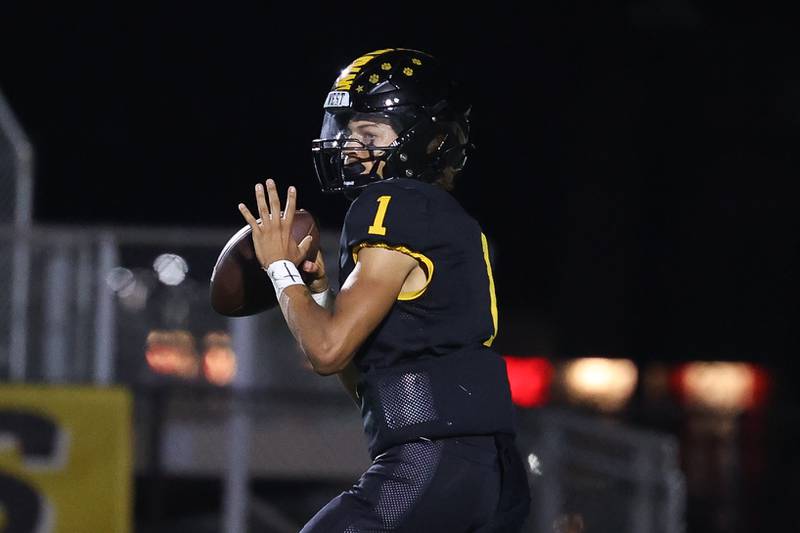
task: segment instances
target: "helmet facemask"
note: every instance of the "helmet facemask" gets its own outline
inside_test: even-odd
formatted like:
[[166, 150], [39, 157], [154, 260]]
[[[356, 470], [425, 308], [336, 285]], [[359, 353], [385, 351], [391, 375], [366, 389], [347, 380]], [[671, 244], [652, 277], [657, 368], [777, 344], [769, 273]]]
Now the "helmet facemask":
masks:
[[397, 140], [399, 131], [402, 127], [395, 119], [385, 113], [355, 113], [351, 111], [342, 111], [336, 112], [326, 111], [320, 138], [312, 142], [312, 149], [316, 171], [324, 192], [334, 192], [360, 188], [389, 176], [384, 175], [386, 162], [398, 148]]
[[[380, 180], [401, 177], [418, 179], [429, 182], [434, 181], [448, 170], [456, 174], [463, 168], [469, 147], [467, 143], [468, 125], [462, 125], [457, 121], [429, 116], [426, 112], [410, 109], [398, 110], [391, 112], [357, 113], [350, 111], [326, 112], [320, 138], [312, 142], [312, 150], [317, 174], [324, 192], [336, 192], [361, 188]], [[392, 136], [383, 136], [384, 142], [375, 143], [374, 134], [385, 132], [390, 128]]]

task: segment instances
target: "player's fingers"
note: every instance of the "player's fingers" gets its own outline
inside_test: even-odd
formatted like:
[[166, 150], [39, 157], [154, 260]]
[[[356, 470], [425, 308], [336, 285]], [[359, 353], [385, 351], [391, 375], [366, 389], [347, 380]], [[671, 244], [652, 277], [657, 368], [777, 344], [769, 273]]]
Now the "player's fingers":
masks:
[[317, 264], [314, 262], [306, 260], [305, 262], [304, 260], [302, 267], [303, 271], [310, 273], [314, 273], [317, 272], [318, 268]]
[[298, 245], [303, 257], [307, 255], [311, 245], [312, 241], [312, 236], [307, 234], [301, 241]]
[[238, 206], [240, 212], [247, 223], [252, 228], [253, 232], [259, 231], [259, 226], [257, 221], [246, 206], [241, 202]]
[[266, 183], [268, 197], [270, 212], [272, 216], [270, 220], [273, 226], [277, 227], [281, 224], [280, 217], [281, 208], [278, 194], [274, 180], [268, 179]]
[[269, 212], [266, 201], [262, 184], [258, 183], [255, 187], [255, 191], [257, 203], [259, 214], [263, 223], [269, 220]]
[[295, 187], [291, 186], [288, 188], [286, 206], [284, 212], [284, 217], [285, 229], [286, 227], [288, 232], [292, 226], [295, 213], [296, 199], [296, 191]]
[[326, 271], [322, 253], [322, 249], [318, 249], [317, 254], [315, 260], [315, 265], [317, 266], [317, 270], [320, 275], [325, 275]]

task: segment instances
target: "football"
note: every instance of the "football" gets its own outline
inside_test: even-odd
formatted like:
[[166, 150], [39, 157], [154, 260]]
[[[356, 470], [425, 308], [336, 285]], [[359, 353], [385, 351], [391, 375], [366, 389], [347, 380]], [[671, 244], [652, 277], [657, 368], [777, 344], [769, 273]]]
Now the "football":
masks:
[[[277, 304], [274, 288], [266, 272], [262, 269], [257, 257], [252, 237], [252, 228], [247, 224], [231, 237], [221, 251], [212, 272], [210, 284], [210, 296], [212, 308], [221, 315], [232, 317], [250, 316], [271, 308]], [[319, 247], [319, 229], [314, 217], [307, 210], [297, 209], [291, 229], [292, 236], [297, 244], [308, 235], [313, 236], [307, 259], [311, 261], [315, 261]]]

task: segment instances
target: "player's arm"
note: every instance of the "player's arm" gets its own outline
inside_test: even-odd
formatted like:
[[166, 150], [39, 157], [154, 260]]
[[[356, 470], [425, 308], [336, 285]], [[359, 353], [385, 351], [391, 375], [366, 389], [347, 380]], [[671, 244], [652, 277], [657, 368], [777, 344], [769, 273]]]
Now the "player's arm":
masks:
[[[321, 300], [314, 297], [317, 303], [329, 310], [333, 310], [335, 299], [335, 294], [329, 290], [329, 284], [326, 272], [322, 251], [319, 249], [315, 262], [309, 261], [304, 261], [302, 268], [307, 286], [312, 294], [321, 295], [325, 295]], [[351, 360], [343, 370], [337, 373], [337, 375], [343, 387], [359, 408], [360, 402], [357, 391], [357, 385], [359, 378], [359, 372], [352, 360]]]
[[327, 375], [341, 372], [345, 369], [358, 348], [386, 316], [400, 293], [406, 279], [418, 263], [414, 258], [394, 250], [365, 247], [359, 251], [356, 266], [341, 288], [331, 312], [314, 302], [307, 287], [303, 285], [293, 285], [286, 288], [281, 295], [280, 305], [289, 327], [317, 373]]
[[[304, 261], [302, 265], [302, 270], [304, 273], [304, 279], [311, 293], [318, 295], [325, 295], [321, 300], [314, 297], [316, 302], [328, 310], [332, 310], [335, 302], [335, 294], [330, 291], [322, 251], [319, 250], [315, 261]], [[357, 385], [359, 378], [359, 372], [352, 359], [343, 370], [337, 373], [337, 375], [343, 387], [356, 405], [360, 407], [360, 401], [357, 391]]]

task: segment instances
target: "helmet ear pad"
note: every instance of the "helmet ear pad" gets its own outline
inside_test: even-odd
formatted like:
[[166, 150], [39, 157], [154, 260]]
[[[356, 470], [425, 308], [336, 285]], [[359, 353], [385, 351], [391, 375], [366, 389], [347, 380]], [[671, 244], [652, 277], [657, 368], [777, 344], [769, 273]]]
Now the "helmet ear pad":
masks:
[[386, 158], [385, 176], [413, 178], [431, 182], [439, 178], [448, 167], [457, 172], [462, 169], [466, 160], [466, 145], [463, 141], [465, 136], [456, 122], [438, 122], [428, 117], [419, 121], [401, 135], [396, 142], [398, 147]]
[[430, 156], [427, 150], [431, 140], [436, 134], [434, 124], [428, 117], [418, 121], [402, 133], [396, 142], [398, 147], [387, 158], [384, 172], [386, 176], [421, 179], [429, 164]]
[[461, 171], [464, 167], [471, 148], [463, 128], [456, 120], [451, 122], [441, 123], [442, 130], [446, 132], [438, 149], [438, 158], [436, 163], [440, 170], [455, 174]]

